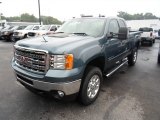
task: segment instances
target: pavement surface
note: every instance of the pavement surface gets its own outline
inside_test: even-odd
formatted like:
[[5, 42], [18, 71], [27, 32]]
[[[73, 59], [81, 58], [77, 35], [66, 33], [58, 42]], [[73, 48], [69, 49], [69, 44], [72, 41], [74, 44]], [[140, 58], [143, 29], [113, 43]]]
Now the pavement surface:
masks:
[[30, 92], [16, 83], [16, 79], [14, 75], [13, 71], [11, 67], [11, 61], [13, 54], [13, 43], [2, 41], [0, 39], [0, 120], [160, 120], [160, 67], [157, 63], [158, 48], [160, 41], [157, 40], [155, 44], [151, 47], [146, 45], [146, 46], [140, 48], [137, 62], [135, 66], [129, 67], [126, 65], [123, 67], [109, 78], [105, 79], [101, 92], [97, 100], [91, 105], [86, 107], [81, 105], [76, 101], [72, 102], [60, 102], [48, 97], [42, 97], [34, 94]]

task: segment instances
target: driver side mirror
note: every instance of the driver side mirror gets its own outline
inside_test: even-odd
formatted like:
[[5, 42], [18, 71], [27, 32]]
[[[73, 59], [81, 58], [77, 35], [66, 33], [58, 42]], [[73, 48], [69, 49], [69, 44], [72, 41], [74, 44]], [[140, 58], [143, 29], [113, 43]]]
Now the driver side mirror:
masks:
[[119, 29], [118, 38], [118, 39], [122, 40], [126, 40], [128, 36], [128, 28], [126, 27], [122, 27]]

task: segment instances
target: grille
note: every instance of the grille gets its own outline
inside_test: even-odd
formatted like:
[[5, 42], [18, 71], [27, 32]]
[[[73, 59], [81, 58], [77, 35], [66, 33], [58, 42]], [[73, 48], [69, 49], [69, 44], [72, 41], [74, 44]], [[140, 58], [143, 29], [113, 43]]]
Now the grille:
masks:
[[20, 49], [15, 48], [15, 60], [18, 65], [27, 69], [31, 71], [42, 72], [42, 73], [46, 72], [47, 65], [46, 60], [47, 62], [47, 52], [34, 50], [26, 49]]
[[20, 33], [18, 32], [14, 32], [14, 35], [18, 35]]
[[35, 36], [36, 34], [37, 33], [29, 32], [28, 35], [31, 36]]

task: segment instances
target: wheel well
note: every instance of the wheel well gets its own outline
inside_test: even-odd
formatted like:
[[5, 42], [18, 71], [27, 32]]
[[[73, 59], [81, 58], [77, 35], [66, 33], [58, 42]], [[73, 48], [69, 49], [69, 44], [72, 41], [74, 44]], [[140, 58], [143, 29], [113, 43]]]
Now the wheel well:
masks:
[[100, 68], [102, 72], [104, 71], [105, 61], [105, 57], [99, 57], [97, 58], [96, 58], [89, 62], [86, 67], [89, 66], [95, 66]]
[[140, 43], [139, 39], [136, 43], [136, 47], [139, 48], [140, 47]]

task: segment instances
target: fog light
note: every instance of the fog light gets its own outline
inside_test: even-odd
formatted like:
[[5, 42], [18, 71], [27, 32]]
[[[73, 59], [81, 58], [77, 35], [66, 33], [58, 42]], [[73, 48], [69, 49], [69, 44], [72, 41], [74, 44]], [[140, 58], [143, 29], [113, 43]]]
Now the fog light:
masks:
[[61, 97], [64, 97], [64, 92], [60, 91], [58, 91], [58, 95]]

